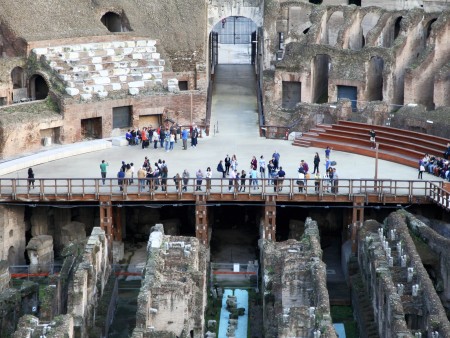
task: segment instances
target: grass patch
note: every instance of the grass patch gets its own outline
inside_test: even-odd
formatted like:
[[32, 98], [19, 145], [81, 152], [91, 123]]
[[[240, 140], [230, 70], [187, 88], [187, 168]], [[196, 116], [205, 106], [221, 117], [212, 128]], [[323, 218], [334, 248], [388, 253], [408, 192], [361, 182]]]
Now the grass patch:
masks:
[[349, 306], [331, 306], [331, 315], [333, 323], [343, 323], [345, 328], [346, 338], [358, 338], [359, 336], [358, 332], [357, 325], [353, 317], [353, 309]]

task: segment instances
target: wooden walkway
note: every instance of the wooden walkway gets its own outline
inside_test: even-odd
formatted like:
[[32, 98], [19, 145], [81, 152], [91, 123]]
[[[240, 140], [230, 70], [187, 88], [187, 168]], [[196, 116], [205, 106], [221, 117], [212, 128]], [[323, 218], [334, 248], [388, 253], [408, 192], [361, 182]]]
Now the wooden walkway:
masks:
[[269, 179], [258, 179], [258, 185], [249, 185], [247, 179], [244, 192], [244, 186], [229, 185], [229, 179], [211, 179], [211, 188], [206, 191], [206, 180], [203, 180], [199, 190], [195, 179], [190, 179], [183, 190], [183, 184], [176, 186], [172, 178], [167, 181], [167, 191], [162, 191], [161, 183], [154, 180], [146, 180], [142, 181], [143, 189], [139, 188], [137, 179], [131, 184], [123, 185], [123, 191], [121, 191], [116, 179], [106, 179], [105, 184], [99, 178], [73, 178], [69, 179], [55, 178], [53, 179], [36, 179], [34, 188], [29, 188], [27, 179], [0, 179], [0, 203], [9, 203], [14, 202], [28, 204], [34, 203], [41, 204], [48, 202], [56, 203], [79, 202], [90, 202], [97, 203], [105, 200], [118, 203], [129, 202], [166, 202], [186, 204], [196, 202], [200, 195], [206, 203], [231, 202], [264, 202], [268, 196], [275, 197], [276, 202], [317, 203], [353, 203], [356, 196], [363, 199], [365, 203], [396, 204], [417, 203], [422, 204], [437, 203], [450, 211], [449, 199], [449, 192], [443, 189], [444, 183], [440, 181], [371, 179], [340, 179], [336, 182], [331, 183], [327, 180], [321, 180], [318, 187], [313, 179], [308, 180], [300, 192], [297, 179], [286, 179], [274, 186]]

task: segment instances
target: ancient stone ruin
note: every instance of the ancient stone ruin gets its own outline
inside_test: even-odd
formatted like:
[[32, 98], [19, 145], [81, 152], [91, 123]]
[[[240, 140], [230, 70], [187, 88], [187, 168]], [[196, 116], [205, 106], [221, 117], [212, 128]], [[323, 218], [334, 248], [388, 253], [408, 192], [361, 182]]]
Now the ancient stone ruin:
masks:
[[162, 224], [158, 224], [153, 227], [148, 243], [147, 250], [148, 255], [144, 278], [138, 300], [138, 308], [136, 316], [136, 328], [133, 333], [133, 338], [146, 337], [204, 337], [204, 311], [206, 304], [206, 261], [207, 255], [206, 248], [199, 244], [197, 238], [164, 235], [164, 228]]
[[306, 218], [304, 234], [299, 241], [291, 239], [284, 242], [275, 243], [271, 241], [261, 240], [261, 255], [262, 267], [264, 272], [262, 284], [264, 322], [264, 330], [268, 336], [279, 337], [336, 337], [335, 331], [331, 324], [329, 298], [326, 286], [326, 267], [322, 260], [322, 251], [320, 247], [320, 238], [317, 223], [310, 218]]

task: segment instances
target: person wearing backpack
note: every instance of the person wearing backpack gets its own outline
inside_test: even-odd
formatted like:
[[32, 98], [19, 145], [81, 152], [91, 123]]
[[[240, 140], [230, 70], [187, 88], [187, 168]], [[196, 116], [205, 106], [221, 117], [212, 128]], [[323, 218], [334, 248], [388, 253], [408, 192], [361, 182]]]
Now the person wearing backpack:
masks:
[[217, 171], [222, 174], [222, 178], [225, 178], [226, 176], [226, 170], [224, 169], [223, 162], [221, 159], [217, 166]]

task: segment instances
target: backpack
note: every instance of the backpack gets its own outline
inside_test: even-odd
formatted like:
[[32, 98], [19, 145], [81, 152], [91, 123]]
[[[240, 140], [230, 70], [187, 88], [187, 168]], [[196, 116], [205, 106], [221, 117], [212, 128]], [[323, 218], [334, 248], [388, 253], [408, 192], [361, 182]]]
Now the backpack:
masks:
[[300, 166], [298, 170], [298, 172], [304, 174], [305, 172], [304, 168], [302, 167], [304, 166]]
[[222, 171], [220, 166], [220, 162], [217, 166], [217, 171], [221, 172]]

